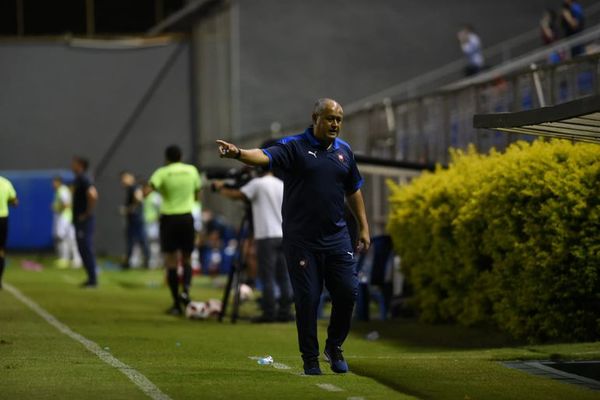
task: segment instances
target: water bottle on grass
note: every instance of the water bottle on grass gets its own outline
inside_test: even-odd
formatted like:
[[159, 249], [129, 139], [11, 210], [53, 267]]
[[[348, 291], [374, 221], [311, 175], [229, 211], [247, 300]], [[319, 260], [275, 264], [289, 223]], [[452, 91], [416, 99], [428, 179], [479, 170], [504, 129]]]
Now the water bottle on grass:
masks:
[[274, 361], [272, 356], [268, 356], [261, 358], [257, 361], [259, 365], [269, 365], [273, 364]]

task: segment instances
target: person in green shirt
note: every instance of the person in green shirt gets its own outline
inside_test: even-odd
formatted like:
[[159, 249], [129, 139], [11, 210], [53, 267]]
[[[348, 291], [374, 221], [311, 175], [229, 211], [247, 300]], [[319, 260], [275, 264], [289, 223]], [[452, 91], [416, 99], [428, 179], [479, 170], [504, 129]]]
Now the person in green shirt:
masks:
[[52, 182], [55, 193], [52, 208], [54, 216], [53, 221], [53, 233], [57, 255], [56, 266], [60, 268], [67, 268], [72, 260], [74, 267], [81, 266], [81, 261], [75, 240], [75, 233], [72, 221], [72, 193], [68, 186], [64, 184], [63, 179], [59, 176], [55, 176]]
[[[182, 315], [182, 306], [190, 302], [189, 292], [192, 278], [191, 255], [194, 249], [195, 232], [192, 211], [201, 186], [201, 178], [195, 166], [187, 164], [181, 162], [182, 156], [181, 150], [178, 146], [172, 145], [165, 150], [166, 165], [156, 170], [150, 178], [149, 184], [143, 192], [147, 196], [154, 190], [160, 193], [162, 200], [160, 211], [160, 241], [167, 273], [167, 279], [173, 300], [173, 305], [167, 312], [173, 315]], [[183, 290], [179, 294], [179, 282], [177, 270], [180, 261], [183, 267]]]
[[2, 278], [5, 267], [5, 248], [8, 231], [8, 225], [9, 205], [18, 206], [18, 200], [16, 192], [13, 186], [9, 180], [0, 176], [0, 290], [2, 287]]

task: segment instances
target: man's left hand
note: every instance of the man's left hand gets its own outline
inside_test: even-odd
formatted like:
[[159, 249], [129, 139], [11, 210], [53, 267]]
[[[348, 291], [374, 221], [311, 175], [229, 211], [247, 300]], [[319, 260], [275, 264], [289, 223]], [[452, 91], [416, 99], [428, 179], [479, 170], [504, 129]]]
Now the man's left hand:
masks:
[[356, 247], [356, 251], [360, 253], [366, 253], [370, 247], [371, 241], [369, 232], [366, 230], [361, 230], [359, 235], [358, 242]]

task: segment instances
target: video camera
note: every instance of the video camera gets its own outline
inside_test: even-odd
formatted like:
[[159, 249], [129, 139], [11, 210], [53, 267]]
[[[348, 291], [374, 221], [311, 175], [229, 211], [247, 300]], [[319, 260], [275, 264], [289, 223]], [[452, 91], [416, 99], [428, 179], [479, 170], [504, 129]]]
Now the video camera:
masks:
[[[205, 173], [208, 180], [220, 180], [227, 181], [224, 187], [238, 189], [257, 176], [256, 170], [252, 167], [246, 166], [247, 167], [237, 168], [209, 167], [205, 169]], [[211, 186], [211, 191], [215, 191], [214, 182]]]

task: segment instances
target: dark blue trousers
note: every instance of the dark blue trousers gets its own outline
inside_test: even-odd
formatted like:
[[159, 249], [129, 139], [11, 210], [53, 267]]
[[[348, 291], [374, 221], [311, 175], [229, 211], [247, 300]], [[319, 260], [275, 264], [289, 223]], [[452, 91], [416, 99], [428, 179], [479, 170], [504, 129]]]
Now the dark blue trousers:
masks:
[[97, 276], [96, 263], [93, 246], [93, 238], [95, 227], [95, 217], [92, 216], [83, 221], [75, 221], [74, 225], [75, 229], [77, 246], [88, 277], [87, 283], [92, 284], [97, 284]]
[[150, 253], [145, 227], [143, 220], [131, 219], [127, 221], [126, 234], [126, 265], [129, 266], [134, 247], [136, 243], [140, 245], [144, 260], [144, 266], [148, 267], [148, 262], [150, 257]]
[[324, 283], [330, 294], [332, 301], [332, 308], [326, 346], [341, 346], [349, 333], [354, 306], [358, 290], [358, 282], [356, 268], [356, 259], [351, 249], [344, 249], [324, 251], [314, 251], [291, 245], [285, 245], [284, 250], [294, 293], [299, 346], [303, 360], [317, 359], [319, 355], [319, 346], [317, 334], [317, 316], [320, 299]]

